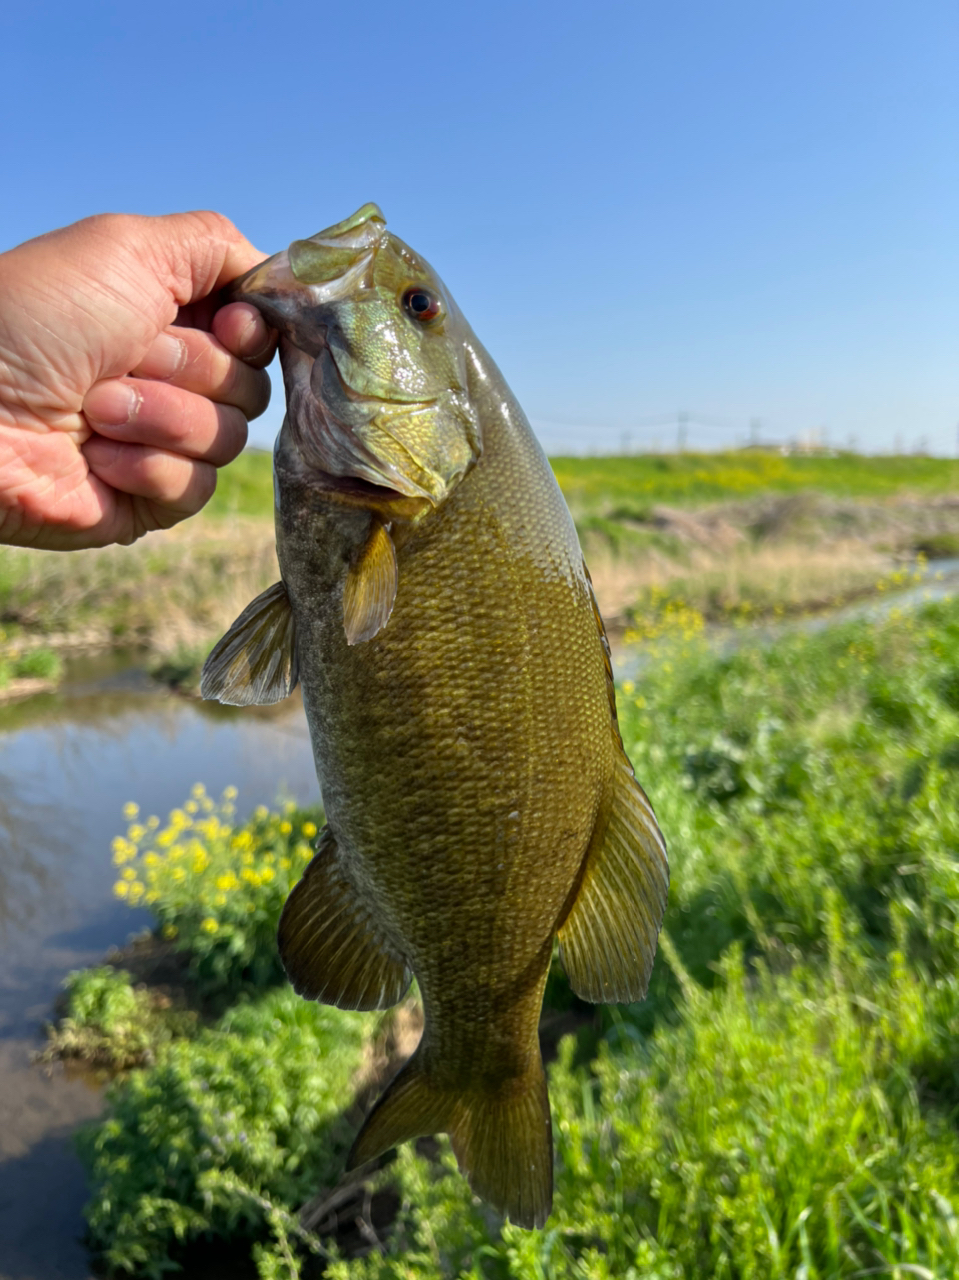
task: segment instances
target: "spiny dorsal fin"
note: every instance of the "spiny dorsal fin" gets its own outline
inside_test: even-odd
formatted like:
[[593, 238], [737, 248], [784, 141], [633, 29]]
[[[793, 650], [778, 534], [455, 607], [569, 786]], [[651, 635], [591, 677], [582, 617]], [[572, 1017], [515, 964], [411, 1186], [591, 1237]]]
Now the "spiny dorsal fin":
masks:
[[473, 1192], [524, 1228], [543, 1227], [551, 1211], [553, 1184], [551, 1116], [546, 1080], [538, 1048], [531, 1053], [530, 1068], [523, 1077], [509, 1081], [509, 1087], [488, 1091], [467, 1088], [460, 1092], [435, 1082], [422, 1047], [398, 1073], [367, 1118], [348, 1158], [347, 1168], [356, 1168], [404, 1141], [439, 1132], [449, 1132], [458, 1163]]
[[320, 837], [318, 851], [284, 906], [280, 921], [278, 939], [281, 958], [295, 990], [303, 996], [345, 1009], [366, 1010], [390, 1008], [402, 998], [411, 983], [411, 970], [385, 945], [370, 915], [341, 867], [335, 838], [327, 826]]
[[379, 520], [374, 520], [369, 537], [357, 561], [349, 570], [344, 587], [343, 602], [344, 627], [348, 644], [352, 646], [371, 639], [385, 626], [393, 609], [398, 583], [398, 573], [395, 549], [387, 528]]
[[285, 585], [282, 580], [257, 597], [240, 615], [210, 653], [203, 667], [200, 689], [203, 698], [237, 706], [273, 704], [288, 696], [298, 683], [298, 664], [296, 652], [294, 617]]
[[603, 833], [598, 832], [588, 853], [582, 882], [572, 907], [559, 932], [560, 956], [574, 993], [591, 1002], [629, 1002], [642, 999], [646, 992], [668, 895], [669, 871], [665, 845], [647, 796], [636, 781], [626, 755], [618, 751], [608, 820]]

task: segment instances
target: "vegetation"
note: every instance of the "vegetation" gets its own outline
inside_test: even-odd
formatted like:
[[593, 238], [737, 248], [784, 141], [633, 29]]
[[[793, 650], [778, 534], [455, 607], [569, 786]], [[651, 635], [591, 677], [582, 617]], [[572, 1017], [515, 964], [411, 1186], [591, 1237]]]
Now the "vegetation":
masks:
[[[202, 981], [240, 1003], [219, 1024], [156, 1046], [154, 1064], [113, 1085], [110, 1116], [83, 1140], [95, 1192], [88, 1212], [92, 1240], [115, 1271], [158, 1276], [187, 1240], [211, 1236], [241, 1244], [266, 1279], [325, 1272], [339, 1280], [661, 1277], [936, 1277], [959, 1272], [959, 697], [959, 602], [947, 601], [876, 623], [862, 621], [716, 657], [691, 628], [659, 639], [640, 683], [625, 681], [618, 692], [623, 736], [669, 839], [673, 877], [669, 910], [648, 999], [640, 1005], [601, 1010], [601, 1039], [566, 1040], [550, 1071], [557, 1155], [555, 1212], [544, 1231], [523, 1233], [473, 1200], [443, 1140], [437, 1159], [406, 1149], [377, 1178], [399, 1198], [395, 1221], [367, 1258], [320, 1244], [295, 1217], [301, 1203], [337, 1182], [352, 1127], [343, 1121], [375, 1022], [306, 1004], [268, 985], [277, 972], [272, 929], [288, 883], [302, 863], [320, 815], [261, 813], [234, 829], [230, 793], [216, 806], [199, 790], [164, 826], [128, 810], [129, 829], [115, 844], [120, 896], [148, 904]], [[561, 981], [550, 978], [553, 1007], [571, 1003]]]

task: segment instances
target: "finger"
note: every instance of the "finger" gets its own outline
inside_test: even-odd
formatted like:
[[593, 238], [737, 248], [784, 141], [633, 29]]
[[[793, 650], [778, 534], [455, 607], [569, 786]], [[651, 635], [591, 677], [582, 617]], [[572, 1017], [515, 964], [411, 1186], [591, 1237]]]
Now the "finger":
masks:
[[95, 435], [83, 446], [82, 451], [92, 473], [113, 490], [151, 501], [167, 509], [170, 514], [170, 523], [194, 514], [202, 508], [212, 495], [216, 486], [216, 468], [207, 462], [195, 461], [165, 450], [113, 441]]
[[232, 355], [214, 335], [193, 329], [173, 327], [158, 334], [143, 358], [131, 372], [132, 376], [163, 382], [218, 402], [235, 406], [249, 419], [259, 416], [267, 407], [270, 397], [269, 376]]
[[132, 378], [105, 380], [94, 385], [83, 400], [83, 413], [98, 436], [131, 445], [152, 447], [217, 466], [225, 465], [234, 459], [245, 445], [248, 433], [247, 421], [242, 411], [234, 406], [217, 404], [205, 397], [165, 383]]
[[269, 364], [275, 354], [278, 338], [277, 332], [269, 327], [260, 311], [250, 303], [240, 302], [225, 305], [217, 312], [212, 321], [212, 331], [226, 349], [252, 367], [259, 370]]

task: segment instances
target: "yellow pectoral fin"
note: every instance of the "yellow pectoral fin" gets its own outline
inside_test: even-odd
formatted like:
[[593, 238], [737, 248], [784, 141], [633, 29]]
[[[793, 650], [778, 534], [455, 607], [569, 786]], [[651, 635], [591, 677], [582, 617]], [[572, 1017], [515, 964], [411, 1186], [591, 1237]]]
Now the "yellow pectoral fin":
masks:
[[664, 842], [647, 797], [637, 782], [625, 754], [619, 754], [614, 777], [612, 803], [604, 835], [589, 851], [581, 885], [572, 907], [559, 932], [560, 956], [574, 992], [582, 998], [593, 1002], [629, 1002], [642, 999], [646, 993], [668, 894], [669, 870]]
[[345, 1009], [361, 1010], [386, 1009], [400, 1001], [411, 983], [411, 973], [405, 962], [391, 953], [340, 864], [335, 837], [326, 827], [320, 839], [318, 852], [283, 907], [278, 934], [280, 956], [295, 990], [302, 996]]
[[369, 537], [357, 561], [348, 571], [343, 594], [343, 616], [347, 643], [352, 646], [371, 639], [386, 625], [392, 611], [398, 586], [398, 572], [395, 550], [390, 534], [381, 522], [374, 519]]
[[294, 618], [285, 586], [282, 580], [257, 597], [241, 614], [211, 652], [204, 665], [201, 678], [201, 694], [203, 698], [237, 706], [273, 704], [289, 695], [298, 683], [298, 666], [296, 650]]

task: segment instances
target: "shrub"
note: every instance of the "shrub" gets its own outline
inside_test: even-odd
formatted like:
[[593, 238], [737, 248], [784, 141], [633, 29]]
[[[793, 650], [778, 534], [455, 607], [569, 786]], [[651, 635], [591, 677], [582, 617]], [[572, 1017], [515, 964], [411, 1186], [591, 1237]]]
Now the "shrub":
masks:
[[[157, 1043], [170, 1037], [171, 1021], [158, 1015], [155, 1004], [145, 990], [134, 988], [129, 974], [108, 965], [70, 973], [65, 982], [64, 1014], [56, 1026], [50, 1028], [47, 1046], [39, 1056], [40, 1060], [49, 1061], [59, 1058], [81, 1058], [95, 1065], [120, 1070], [150, 1062]], [[181, 1029], [186, 1029], [187, 1022], [180, 1016]]]
[[262, 986], [283, 978], [276, 943], [277, 924], [284, 901], [312, 855], [312, 845], [323, 817], [318, 810], [297, 811], [291, 803], [279, 814], [260, 806], [248, 824], [233, 826], [235, 789], [228, 787], [216, 805], [198, 783], [186, 804], [172, 811], [164, 828], [154, 816], [140, 823], [136, 805], [128, 805], [124, 811], [131, 821], [126, 834], [113, 840], [113, 859], [121, 872], [113, 890], [123, 901], [148, 907], [155, 916], [161, 934], [189, 956], [195, 979], [208, 994], [230, 994], [245, 985]]
[[340, 1175], [352, 1132], [342, 1119], [362, 1057], [362, 1044], [371, 1019], [303, 1001], [287, 988], [230, 1010], [214, 1028], [201, 1031], [195, 1039], [174, 1041], [160, 1050], [156, 1063], [113, 1084], [109, 1092], [110, 1116], [81, 1133], [80, 1150], [92, 1183], [93, 1197], [86, 1210], [91, 1243], [111, 1268], [154, 1278], [171, 1268], [171, 1249], [202, 1235], [268, 1240], [272, 1230], [282, 1246], [290, 1225], [284, 1206], [295, 1206]]

